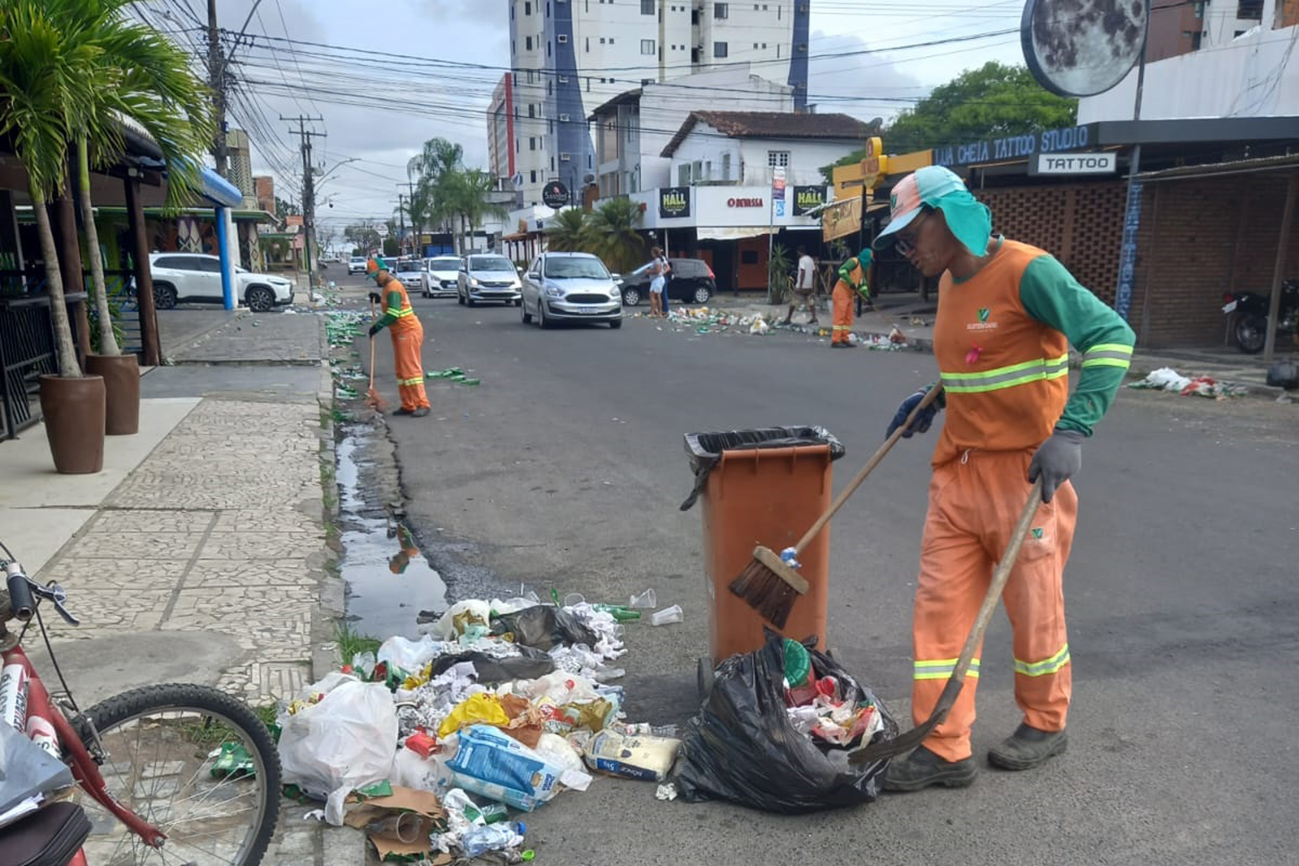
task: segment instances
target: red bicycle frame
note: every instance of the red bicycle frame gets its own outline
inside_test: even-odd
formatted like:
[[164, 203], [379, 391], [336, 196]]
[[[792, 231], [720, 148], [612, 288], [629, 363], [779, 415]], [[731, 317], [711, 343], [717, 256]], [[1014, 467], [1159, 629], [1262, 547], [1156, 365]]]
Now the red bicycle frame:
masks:
[[[27, 711], [29, 717], [36, 716], [49, 722], [55, 730], [60, 744], [70, 758], [69, 762], [74, 776], [84, 791], [151, 847], [160, 848], [167, 837], [160, 830], [119, 803], [109, 795], [97, 763], [90, 755], [82, 740], [60, 709], [52, 704], [48, 691], [20, 645], [3, 653], [4, 665], [17, 664], [24, 668], [27, 678]], [[69, 866], [86, 866], [84, 853], [79, 853]]]

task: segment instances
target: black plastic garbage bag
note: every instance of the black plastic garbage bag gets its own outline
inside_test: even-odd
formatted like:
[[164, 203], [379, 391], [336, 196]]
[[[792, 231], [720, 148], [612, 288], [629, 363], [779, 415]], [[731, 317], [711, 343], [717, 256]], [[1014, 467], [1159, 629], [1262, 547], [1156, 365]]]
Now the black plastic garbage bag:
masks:
[[[795, 729], [788, 720], [784, 695], [784, 640], [768, 629], [766, 645], [757, 651], [727, 658], [716, 671], [714, 683], [697, 716], [690, 720], [683, 737], [673, 779], [679, 794], [689, 802], [720, 798], [761, 810], [782, 813], [801, 813], [871, 802], [879, 795], [876, 780], [887, 766], [887, 760], [859, 766], [847, 765], [843, 750], [816, 741]], [[809, 638], [809, 654], [816, 677], [833, 676], [838, 679], [845, 697], [874, 701], [885, 726], [872, 737], [872, 743], [894, 738], [898, 732], [897, 723], [875, 696], [831, 658], [810, 648], [816, 641]], [[838, 762], [828, 756], [831, 751], [840, 752]]]
[[722, 452], [730, 450], [747, 450], [790, 447], [804, 445], [830, 445], [830, 460], [837, 460], [846, 454], [841, 442], [824, 428], [815, 426], [775, 427], [736, 431], [686, 434], [685, 445], [695, 477], [693, 490], [680, 507], [681, 511], [689, 510], [705, 490], [709, 474], [721, 459]]
[[510, 614], [499, 615], [492, 618], [492, 632], [496, 635], [513, 634], [515, 644], [548, 651], [554, 646], [583, 644], [594, 647], [599, 637], [575, 615], [552, 605], [536, 605]]
[[460, 662], [470, 662], [474, 666], [477, 683], [484, 685], [494, 685], [515, 680], [527, 680], [536, 679], [555, 671], [554, 660], [545, 652], [521, 645], [519, 649], [522, 655], [517, 657], [498, 657], [475, 651], [440, 656], [433, 660], [431, 676], [436, 677]]

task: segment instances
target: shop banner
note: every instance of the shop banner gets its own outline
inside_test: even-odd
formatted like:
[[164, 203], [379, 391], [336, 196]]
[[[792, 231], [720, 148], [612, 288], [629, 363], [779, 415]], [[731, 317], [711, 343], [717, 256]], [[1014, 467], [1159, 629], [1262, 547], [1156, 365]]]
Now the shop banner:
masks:
[[794, 186], [794, 202], [793, 215], [802, 216], [825, 203], [825, 186]]
[[659, 217], [664, 219], [690, 217], [691, 213], [691, 187], [666, 187], [659, 190]]

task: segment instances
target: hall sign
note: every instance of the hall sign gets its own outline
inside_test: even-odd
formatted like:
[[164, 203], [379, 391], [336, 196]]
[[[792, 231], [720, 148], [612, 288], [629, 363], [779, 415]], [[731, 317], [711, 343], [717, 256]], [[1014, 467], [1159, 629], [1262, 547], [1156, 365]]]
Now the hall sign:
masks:
[[933, 149], [933, 164], [948, 166], [960, 166], [993, 161], [1016, 159], [1042, 154], [1076, 150], [1089, 146], [1094, 133], [1093, 126], [1077, 126], [1069, 128], [1047, 130], [1032, 134], [1007, 137]]
[[727, 201], [728, 208], [760, 208], [765, 206], [765, 201], [762, 197], [742, 198], [731, 197]]
[[668, 187], [659, 189], [659, 218], [678, 218], [690, 216], [690, 197], [691, 191], [690, 187]]
[[794, 186], [794, 205], [793, 212], [795, 216], [805, 215], [809, 211], [825, 204], [825, 186]]
[[1029, 175], [1071, 175], [1112, 174], [1117, 172], [1117, 154], [1113, 152], [1091, 152], [1093, 153], [1046, 154], [1036, 154], [1029, 164]]

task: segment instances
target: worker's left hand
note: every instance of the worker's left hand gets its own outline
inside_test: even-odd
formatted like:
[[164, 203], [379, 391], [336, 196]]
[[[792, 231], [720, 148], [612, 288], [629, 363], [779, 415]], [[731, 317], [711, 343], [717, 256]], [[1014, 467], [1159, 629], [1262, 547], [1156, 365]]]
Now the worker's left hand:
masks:
[[1030, 463], [1027, 480], [1031, 483], [1042, 477], [1041, 499], [1045, 503], [1050, 503], [1057, 489], [1082, 468], [1082, 444], [1086, 437], [1080, 431], [1066, 430], [1056, 430], [1036, 451]]
[[378, 323], [374, 323], [368, 330], [368, 334], [372, 339], [381, 329]]
[[369, 300], [374, 304], [380, 304], [383, 302], [381, 296], [376, 292], [370, 292], [368, 296]]

